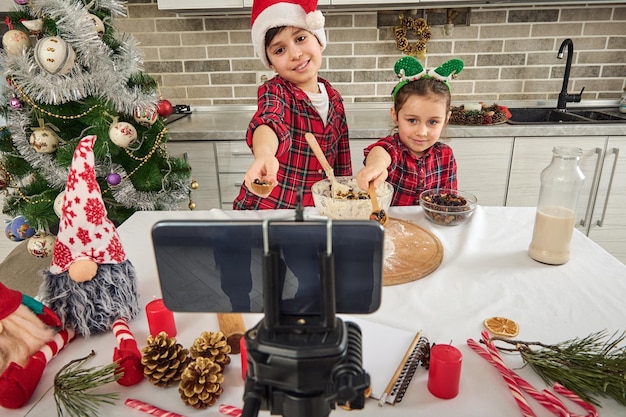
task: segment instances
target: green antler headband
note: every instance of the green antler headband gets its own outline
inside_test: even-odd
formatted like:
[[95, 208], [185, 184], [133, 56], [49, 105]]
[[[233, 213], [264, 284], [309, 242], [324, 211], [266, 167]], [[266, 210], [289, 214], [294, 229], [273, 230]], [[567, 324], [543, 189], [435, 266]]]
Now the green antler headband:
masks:
[[394, 66], [394, 71], [401, 81], [393, 88], [392, 95], [394, 99], [397, 93], [403, 86], [412, 81], [424, 78], [424, 79], [433, 78], [443, 82], [449, 88], [449, 80], [453, 78], [462, 71], [464, 64], [462, 60], [458, 59], [452, 59], [445, 62], [437, 68], [426, 71], [418, 60], [411, 56], [404, 56], [397, 61]]

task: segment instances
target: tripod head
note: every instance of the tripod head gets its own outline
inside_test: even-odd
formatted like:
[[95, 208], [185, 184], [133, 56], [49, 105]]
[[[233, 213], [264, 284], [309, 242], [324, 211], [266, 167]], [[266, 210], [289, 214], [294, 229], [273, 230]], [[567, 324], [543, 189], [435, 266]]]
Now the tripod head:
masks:
[[336, 318], [334, 256], [332, 250], [332, 220], [327, 220], [327, 240], [326, 251], [319, 254], [320, 314], [282, 313], [279, 308], [281, 286], [279, 282], [279, 254], [274, 250], [270, 250], [269, 219], [263, 223], [264, 243], [263, 268], [264, 303], [265, 318], [245, 333], [245, 341], [247, 349], [248, 371], [245, 385], [243, 417], [255, 417], [259, 410], [268, 410], [273, 414], [291, 417], [323, 417], [329, 415], [336, 405], [346, 405], [354, 409], [364, 408], [365, 390], [370, 386], [370, 378], [362, 367], [361, 331], [358, 325]]

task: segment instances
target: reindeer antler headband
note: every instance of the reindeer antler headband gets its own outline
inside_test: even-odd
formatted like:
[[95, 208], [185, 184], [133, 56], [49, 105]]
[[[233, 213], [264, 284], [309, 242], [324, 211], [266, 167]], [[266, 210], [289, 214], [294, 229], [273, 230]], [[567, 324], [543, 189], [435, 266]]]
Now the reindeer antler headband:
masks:
[[412, 81], [424, 78], [424, 79], [433, 78], [442, 82], [450, 89], [449, 81], [462, 71], [464, 64], [462, 60], [458, 59], [452, 59], [445, 62], [437, 68], [426, 71], [418, 60], [411, 56], [404, 56], [397, 61], [394, 66], [394, 71], [401, 81], [393, 88], [392, 95], [394, 99], [397, 93], [403, 86]]

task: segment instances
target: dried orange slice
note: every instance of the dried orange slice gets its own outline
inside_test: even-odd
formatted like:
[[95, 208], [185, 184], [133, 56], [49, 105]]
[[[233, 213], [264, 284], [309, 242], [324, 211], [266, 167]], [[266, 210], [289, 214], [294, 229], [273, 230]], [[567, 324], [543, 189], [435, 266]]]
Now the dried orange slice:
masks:
[[500, 336], [511, 337], [517, 336], [519, 332], [519, 328], [518, 324], [514, 321], [510, 319], [503, 317], [490, 317], [484, 321], [484, 325], [492, 334]]

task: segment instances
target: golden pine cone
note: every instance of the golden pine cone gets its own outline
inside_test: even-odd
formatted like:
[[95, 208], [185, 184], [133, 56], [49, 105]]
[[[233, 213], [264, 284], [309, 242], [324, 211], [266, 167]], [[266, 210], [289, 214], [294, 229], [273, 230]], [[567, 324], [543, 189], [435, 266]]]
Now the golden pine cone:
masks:
[[190, 349], [190, 355], [193, 360], [201, 357], [210, 359], [223, 368], [230, 363], [231, 360], [229, 354], [232, 348], [228, 345], [226, 336], [221, 332], [203, 332], [200, 337], [196, 338]]
[[190, 362], [182, 374], [178, 390], [183, 403], [197, 409], [203, 409], [215, 404], [223, 391], [223, 389], [221, 385], [224, 379], [221, 366], [207, 358], [199, 357]]
[[144, 366], [144, 374], [151, 383], [157, 386], [163, 387], [167, 387], [180, 380], [182, 373], [190, 360], [188, 350], [177, 343], [175, 338], [169, 338], [166, 332], [161, 332], [155, 337], [149, 336], [147, 340], [147, 344], [142, 350], [142, 357], [141, 362]]

